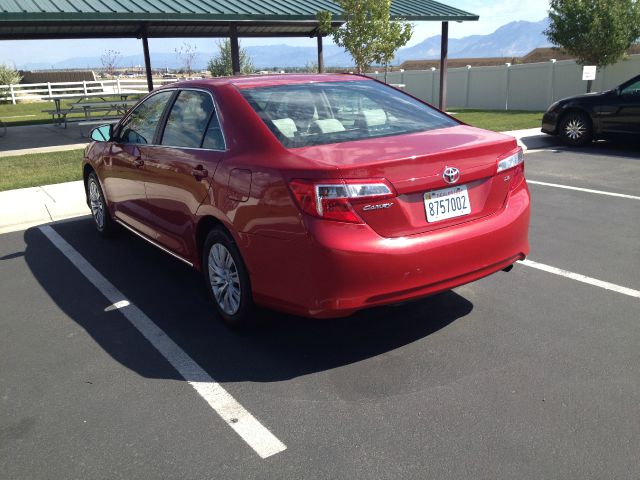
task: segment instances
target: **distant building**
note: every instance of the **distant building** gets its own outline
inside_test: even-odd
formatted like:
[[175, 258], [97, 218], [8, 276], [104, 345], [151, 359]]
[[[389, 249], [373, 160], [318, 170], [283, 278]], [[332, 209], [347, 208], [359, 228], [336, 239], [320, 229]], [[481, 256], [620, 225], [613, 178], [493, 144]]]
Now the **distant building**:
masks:
[[96, 80], [95, 72], [88, 70], [77, 70], [63, 71], [49, 70], [47, 71], [21, 71], [19, 72], [22, 77], [21, 84], [40, 83], [45, 83], [49, 82], [53, 83], [62, 82], [71, 82], [94, 81]]
[[[471, 65], [472, 67], [505, 65], [505, 63], [518, 64], [537, 63], [549, 61], [552, 59], [561, 60], [570, 60], [576, 58], [557, 48], [536, 48], [524, 56], [520, 57], [501, 57], [479, 58], [453, 58], [448, 60], [448, 64], [449, 68], [462, 68]], [[409, 70], [427, 70], [431, 68], [439, 68], [439, 60], [407, 60], [398, 67], [394, 67], [394, 70], [400, 69]], [[629, 49], [628, 54], [640, 54], [640, 45], [634, 45]]]

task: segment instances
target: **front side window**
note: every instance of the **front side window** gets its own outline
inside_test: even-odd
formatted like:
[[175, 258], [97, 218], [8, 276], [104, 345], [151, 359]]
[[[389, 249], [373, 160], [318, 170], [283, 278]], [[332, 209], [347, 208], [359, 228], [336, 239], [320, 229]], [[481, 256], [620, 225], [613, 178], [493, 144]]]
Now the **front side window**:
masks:
[[149, 97], [136, 107], [121, 127], [118, 137], [120, 142], [134, 144], [151, 144], [153, 143], [156, 130], [168, 101], [170, 100], [174, 92], [172, 91], [163, 91]]
[[[160, 144], [174, 147], [199, 148], [203, 146], [203, 140], [207, 137], [210, 129], [209, 125], [214, 112], [214, 105], [211, 96], [205, 92], [186, 90], [180, 92], [168, 116]], [[206, 144], [204, 148], [212, 148]]]
[[241, 89], [242, 94], [270, 129], [285, 146], [290, 148], [357, 140], [418, 132], [454, 126], [459, 123], [436, 110], [394, 89], [373, 81], [347, 81], [343, 82], [327, 82]]
[[631, 84], [626, 86], [620, 93], [624, 96], [640, 96], [640, 80], [636, 81]]

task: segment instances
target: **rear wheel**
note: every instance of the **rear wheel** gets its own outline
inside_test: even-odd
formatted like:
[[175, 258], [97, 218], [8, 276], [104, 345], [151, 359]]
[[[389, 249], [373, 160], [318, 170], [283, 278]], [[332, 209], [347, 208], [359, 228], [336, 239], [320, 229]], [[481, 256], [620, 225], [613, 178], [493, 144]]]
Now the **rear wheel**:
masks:
[[560, 130], [560, 134], [565, 144], [572, 146], [584, 146], [591, 142], [593, 137], [593, 133], [590, 120], [587, 115], [581, 112], [569, 112], [564, 118], [561, 123]]
[[116, 228], [116, 224], [112, 219], [108, 210], [106, 201], [96, 174], [92, 171], [87, 178], [87, 192], [89, 204], [96, 228], [100, 234], [106, 237], [112, 236], [115, 232]]
[[231, 236], [224, 229], [217, 227], [209, 232], [204, 243], [202, 257], [202, 267], [206, 288], [210, 299], [221, 317], [228, 326], [235, 329], [244, 329], [254, 325], [254, 309], [248, 273], [238, 249]]

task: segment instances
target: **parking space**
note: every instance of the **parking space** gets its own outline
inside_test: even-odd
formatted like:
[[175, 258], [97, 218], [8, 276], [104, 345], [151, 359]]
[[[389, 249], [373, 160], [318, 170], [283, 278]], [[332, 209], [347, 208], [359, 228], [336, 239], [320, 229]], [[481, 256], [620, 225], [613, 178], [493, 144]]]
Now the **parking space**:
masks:
[[[116, 306], [80, 271], [40, 228], [0, 236], [0, 280], [2, 287], [0, 354], [0, 467], [6, 478], [505, 478], [636, 478], [640, 465], [640, 299], [522, 265], [449, 292], [408, 304], [365, 311], [343, 320], [313, 321], [267, 311], [260, 312], [261, 327], [245, 336], [231, 333], [215, 319], [197, 275], [186, 266], [125, 232], [111, 241], [98, 238], [88, 217], [52, 225], [54, 232], [132, 304]], [[640, 200], [547, 186], [542, 182], [640, 197], [640, 152], [636, 147], [601, 145], [586, 150], [546, 149], [526, 154], [527, 177], [532, 180], [531, 260], [638, 291], [640, 287]], [[251, 441], [237, 433], [238, 410], [217, 410], [193, 383], [215, 381], [286, 448], [261, 458]], [[129, 313], [132, 305], [162, 331], [149, 339]], [[177, 346], [168, 355], [163, 335]], [[190, 377], [197, 366], [206, 374]], [[176, 364], [175, 352], [185, 353]]]

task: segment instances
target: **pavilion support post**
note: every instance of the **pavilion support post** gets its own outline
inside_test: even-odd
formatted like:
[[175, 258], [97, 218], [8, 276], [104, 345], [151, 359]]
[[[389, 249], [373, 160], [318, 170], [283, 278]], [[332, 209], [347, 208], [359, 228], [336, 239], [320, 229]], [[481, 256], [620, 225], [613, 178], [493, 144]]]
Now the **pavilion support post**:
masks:
[[317, 61], [318, 73], [324, 73], [324, 67], [323, 44], [323, 39], [321, 34], [317, 34]]
[[239, 43], [236, 24], [231, 24], [230, 29], [230, 43], [231, 51], [232, 69], [233, 75], [238, 75], [241, 73], [240, 58], [239, 47]]
[[150, 93], [153, 89], [153, 83], [151, 66], [148, 39], [145, 34], [142, 38], [144, 57], [146, 77], [148, 89]]
[[446, 21], [442, 23], [441, 48], [440, 67], [440, 80], [439, 103], [439, 110], [446, 111], [447, 88], [448, 66], [448, 41], [449, 25]]

